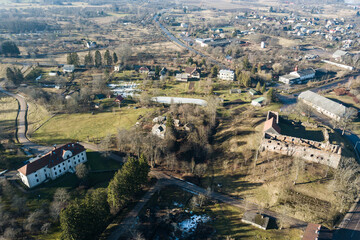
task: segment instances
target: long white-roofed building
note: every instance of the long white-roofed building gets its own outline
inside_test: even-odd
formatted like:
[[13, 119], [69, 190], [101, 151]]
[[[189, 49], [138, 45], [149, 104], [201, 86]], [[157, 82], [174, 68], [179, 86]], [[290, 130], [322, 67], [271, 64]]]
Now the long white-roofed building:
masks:
[[334, 119], [338, 121], [342, 118], [343, 118], [346, 113], [347, 109], [345, 106], [329, 99], [318, 94], [308, 90], [309, 91], [302, 92], [298, 97], [298, 99], [302, 100], [304, 103], [312, 107], [317, 111], [320, 113], [325, 115], [330, 118]]

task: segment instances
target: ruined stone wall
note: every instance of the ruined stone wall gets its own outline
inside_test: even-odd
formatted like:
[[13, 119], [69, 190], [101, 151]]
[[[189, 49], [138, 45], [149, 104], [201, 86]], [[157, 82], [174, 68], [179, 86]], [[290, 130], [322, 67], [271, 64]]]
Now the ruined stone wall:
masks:
[[341, 157], [341, 147], [337, 145], [334, 145], [326, 143], [318, 142], [310, 140], [298, 138], [282, 135], [278, 135], [265, 133], [261, 146], [262, 151], [270, 151], [285, 155], [297, 157], [304, 159], [308, 161], [314, 162], [330, 166], [330, 167], [337, 168], [339, 164]]

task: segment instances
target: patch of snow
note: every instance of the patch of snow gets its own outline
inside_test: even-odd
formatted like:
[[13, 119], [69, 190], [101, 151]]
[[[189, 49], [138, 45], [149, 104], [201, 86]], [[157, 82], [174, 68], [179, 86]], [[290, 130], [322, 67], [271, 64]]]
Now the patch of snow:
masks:
[[180, 203], [176, 202], [174, 202], [173, 205], [177, 207], [181, 207], [180, 208], [184, 207], [184, 205]]
[[194, 215], [189, 218], [191, 219], [187, 219], [179, 223], [179, 229], [184, 232], [186, 233], [190, 233], [194, 231], [197, 227], [198, 223], [205, 223], [209, 221], [210, 219], [211, 218], [205, 215]]

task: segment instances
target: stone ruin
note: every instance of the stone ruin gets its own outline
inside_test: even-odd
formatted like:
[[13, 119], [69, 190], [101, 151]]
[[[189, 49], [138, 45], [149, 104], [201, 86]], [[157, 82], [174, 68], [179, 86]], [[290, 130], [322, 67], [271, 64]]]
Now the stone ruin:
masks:
[[264, 134], [260, 149], [263, 151], [269, 151], [278, 153], [284, 155], [298, 157], [308, 161], [314, 162], [330, 166], [330, 167], [337, 168], [340, 162], [341, 158], [341, 154], [342, 150], [340, 146], [331, 144], [327, 141], [326, 143], [305, 139], [288, 136], [280, 134], [280, 127], [277, 125], [279, 117], [277, 112], [269, 112], [264, 127]]

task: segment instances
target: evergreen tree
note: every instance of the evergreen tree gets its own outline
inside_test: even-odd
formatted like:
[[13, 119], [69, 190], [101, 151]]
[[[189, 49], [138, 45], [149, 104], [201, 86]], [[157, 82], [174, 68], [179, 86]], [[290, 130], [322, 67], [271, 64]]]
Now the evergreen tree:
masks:
[[6, 41], [1, 44], [0, 53], [6, 56], [12, 56], [16, 57], [20, 54], [20, 50], [19, 49], [15, 43], [11, 41]]
[[95, 53], [95, 67], [99, 68], [100, 66], [101, 68], [102, 63], [102, 59], [101, 54], [99, 50], [98, 49]]
[[116, 53], [114, 51], [113, 54], [113, 62], [116, 64], [118, 62], [118, 58]]
[[142, 185], [146, 183], [149, 171], [149, 167], [144, 157], [140, 155], [139, 159], [133, 158], [129, 158], [127, 162], [123, 166], [115, 175], [108, 185], [108, 202], [113, 212], [117, 212], [127, 202], [133, 199], [134, 195], [140, 190]]
[[74, 66], [79, 66], [80, 64], [80, 62], [79, 57], [77, 53], [69, 53], [67, 56], [67, 64], [76, 65]]
[[243, 67], [245, 70], [249, 70], [251, 67], [251, 65], [247, 56], [245, 58], [244, 56], [243, 63]]
[[160, 70], [161, 70], [159, 66], [155, 66], [155, 75], [158, 76], [160, 75]]
[[262, 94], [264, 94], [266, 90], [266, 88], [265, 84], [264, 84], [261, 89], [262, 90], [260, 90]]
[[84, 65], [87, 66], [91, 66], [95, 63], [94, 62], [91, 52], [89, 51], [87, 55], [85, 55], [84, 60]]
[[256, 91], [258, 91], [258, 93], [261, 89], [261, 85], [259, 81], [258, 80], [256, 87]]
[[69, 240], [77, 239], [78, 240], [97, 239], [99, 234], [103, 232], [106, 227], [110, 211], [109, 210], [109, 206], [107, 202], [107, 198], [106, 191], [101, 189], [96, 189], [86, 195], [85, 199], [81, 200], [77, 199], [68, 205], [65, 209], [61, 211], [60, 216], [60, 223], [62, 231], [62, 239]]
[[269, 102], [274, 102], [276, 98], [274, 89], [272, 88], [271, 87], [267, 93], [267, 98]]
[[22, 84], [20, 83], [23, 82], [24, 78], [24, 77], [20, 69], [14, 68], [16, 69], [12, 69], [8, 67], [6, 70], [6, 76], [8, 80], [12, 82], [16, 85]]
[[218, 68], [216, 65], [212, 67], [211, 70], [211, 77], [215, 78], [216, 76], [217, 78], [218, 72]]
[[192, 65], [194, 62], [192, 57], [189, 57], [187, 61], [188, 66], [189, 65]]
[[106, 50], [105, 54], [104, 55], [104, 60], [107, 66], [113, 65], [112, 64], [112, 58], [110, 54], [109, 50]]

